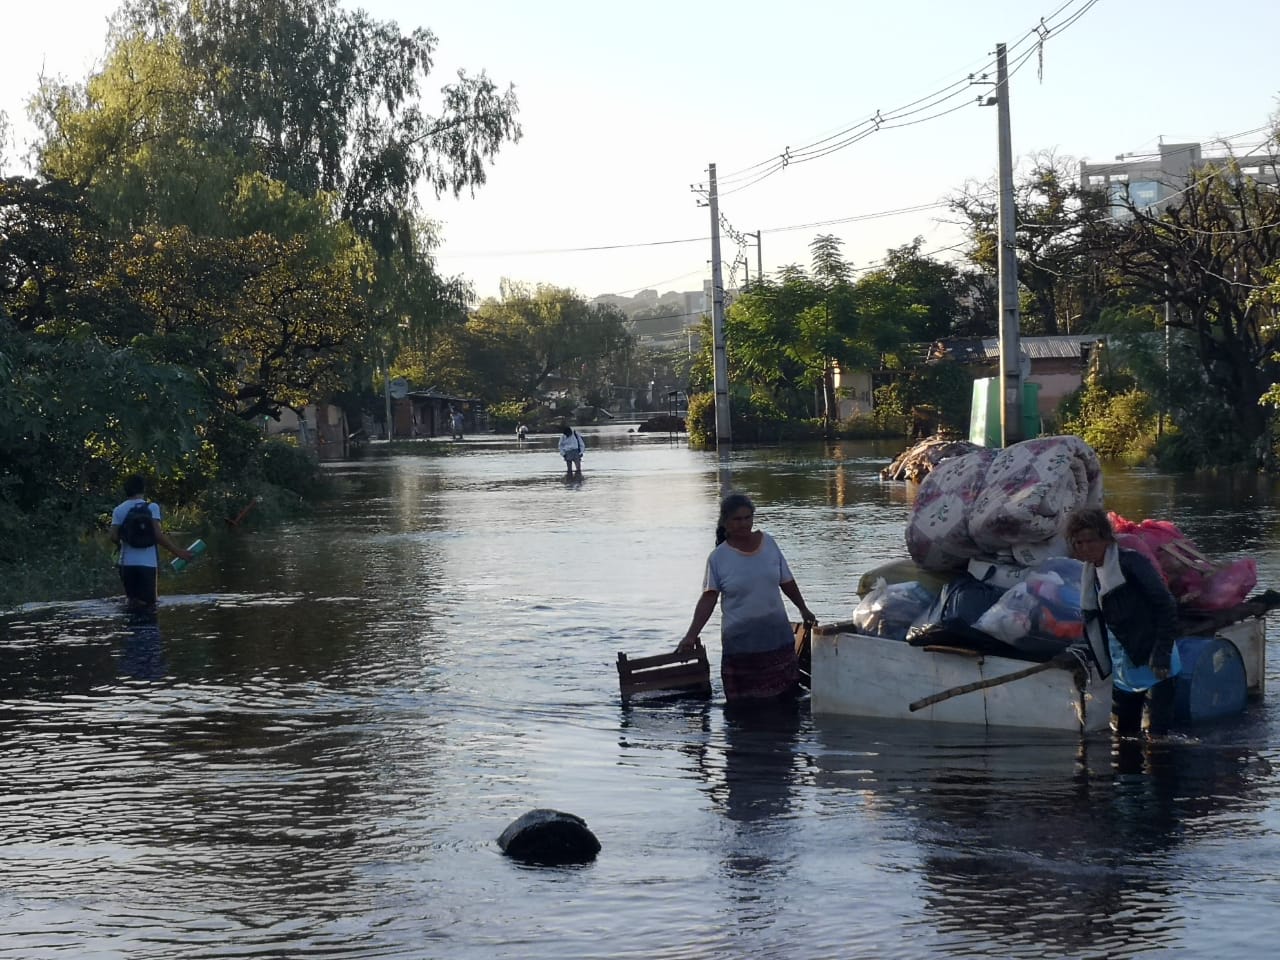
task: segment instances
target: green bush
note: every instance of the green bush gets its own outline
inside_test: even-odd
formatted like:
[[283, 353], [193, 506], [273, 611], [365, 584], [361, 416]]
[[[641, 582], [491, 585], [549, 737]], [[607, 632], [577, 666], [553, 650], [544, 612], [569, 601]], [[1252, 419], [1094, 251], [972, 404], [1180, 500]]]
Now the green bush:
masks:
[[529, 412], [525, 403], [521, 401], [505, 401], [492, 404], [487, 408], [490, 426], [498, 432], [513, 432], [520, 423], [528, 423], [530, 418]]
[[689, 396], [686, 423], [689, 441], [692, 447], [703, 449], [712, 449], [716, 446], [715, 401], [713, 393], [697, 393]]
[[264, 441], [261, 445], [258, 458], [262, 478], [267, 484], [285, 489], [303, 498], [310, 498], [322, 492], [324, 484], [318, 463], [313, 455], [299, 447], [296, 442], [281, 438], [273, 438]]
[[1156, 446], [1156, 426], [1151, 397], [1134, 387], [1114, 394], [1099, 382], [1094, 381], [1083, 387], [1060, 405], [1064, 429], [1083, 438], [1102, 458], [1141, 462], [1153, 456]]

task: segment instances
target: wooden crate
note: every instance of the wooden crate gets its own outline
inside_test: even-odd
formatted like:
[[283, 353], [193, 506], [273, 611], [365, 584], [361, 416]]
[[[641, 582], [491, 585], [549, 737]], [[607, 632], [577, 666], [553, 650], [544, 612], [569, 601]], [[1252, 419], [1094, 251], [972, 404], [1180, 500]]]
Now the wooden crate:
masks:
[[811, 685], [811, 647], [812, 625], [792, 622], [795, 641], [795, 650], [798, 663], [799, 677], [799, 683], [804, 689], [809, 689]]
[[710, 696], [712, 692], [709, 663], [705, 647], [700, 644], [691, 650], [646, 657], [630, 658], [620, 651], [617, 656], [617, 666], [623, 703], [638, 695], [667, 696]]

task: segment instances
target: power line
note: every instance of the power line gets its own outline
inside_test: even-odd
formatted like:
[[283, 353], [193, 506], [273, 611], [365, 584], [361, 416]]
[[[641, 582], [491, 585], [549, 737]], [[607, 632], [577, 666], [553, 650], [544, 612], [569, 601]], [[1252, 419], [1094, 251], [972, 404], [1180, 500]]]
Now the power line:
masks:
[[[709, 236], [649, 241], [642, 241], [575, 247], [473, 252], [441, 252], [434, 255], [443, 258], [457, 258], [461, 257], [480, 258], [514, 256], [524, 256], [607, 251], [705, 242], [709, 240]], [[823, 221], [786, 226], [773, 227], [761, 231], [765, 233], [778, 233], [810, 228], [876, 219], [917, 212], [946, 205], [948, 201], [942, 200], [905, 207], [896, 208]]]
[[[959, 95], [974, 81], [974, 75], [970, 74], [963, 79], [955, 81], [933, 92], [887, 112], [877, 110], [872, 116], [825, 137], [795, 149], [788, 146], [780, 154], [718, 178], [719, 185], [729, 188], [719, 191], [722, 197], [747, 189], [793, 165], [818, 159], [848, 147], [883, 129], [893, 129], [937, 119], [969, 105], [971, 101], [945, 108], [912, 120], [905, 119], [939, 106]], [[1011, 53], [1034, 36], [1035, 42], [1017, 60], [1010, 76], [1038, 51], [1042, 57], [1043, 45], [1051, 35], [1056, 36], [1078, 22], [1100, 0], [1068, 0], [1046, 17], [1042, 18], [1009, 49]], [[1076, 2], [1082, 4], [1058, 24], [1052, 21]], [[986, 71], [991, 71], [994, 60], [987, 62]]]

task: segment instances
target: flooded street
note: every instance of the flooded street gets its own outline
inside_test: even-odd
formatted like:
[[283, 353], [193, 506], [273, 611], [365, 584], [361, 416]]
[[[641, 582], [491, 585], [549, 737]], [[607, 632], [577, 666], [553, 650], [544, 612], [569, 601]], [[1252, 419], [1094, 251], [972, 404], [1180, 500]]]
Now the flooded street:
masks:
[[[181, 576], [163, 576], [157, 624], [131, 627], [115, 599], [29, 607], [0, 620], [0, 958], [670, 958], [1269, 957], [1280, 934], [1280, 678], [1273, 648], [1267, 697], [1239, 719], [1119, 756], [1109, 740], [837, 721], [800, 712], [747, 719], [725, 711], [719, 695], [717, 617], [707, 631], [717, 695], [713, 702], [621, 707], [614, 658], [669, 651], [687, 629], [714, 531], [721, 480], [715, 455], [612, 428], [587, 435], [583, 483], [565, 483], [553, 438], [476, 440], [331, 467], [337, 495], [303, 522], [210, 539], [209, 552]], [[819, 619], [847, 619], [864, 570], [901, 555], [911, 490], [876, 477], [901, 445], [852, 444], [739, 451], [730, 460], [732, 485], [757, 499], [757, 525], [775, 536]], [[1107, 472], [1107, 506], [1130, 518], [1171, 518], [1212, 557], [1256, 556], [1261, 586], [1280, 586], [1280, 485], [1254, 477], [1189, 478], [1115, 469]], [[582, 815], [604, 848], [592, 866], [557, 869], [521, 867], [500, 855], [495, 839], [511, 819], [536, 806]]]

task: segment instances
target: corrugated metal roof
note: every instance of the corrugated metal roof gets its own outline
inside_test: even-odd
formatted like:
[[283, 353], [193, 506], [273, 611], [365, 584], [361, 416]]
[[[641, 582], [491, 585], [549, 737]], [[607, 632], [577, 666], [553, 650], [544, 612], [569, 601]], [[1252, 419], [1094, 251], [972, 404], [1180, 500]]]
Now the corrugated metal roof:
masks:
[[[1104, 335], [1086, 334], [1031, 337], [1019, 337], [1020, 347], [1032, 360], [1043, 359], [1077, 359], [1081, 357], [1083, 347], [1107, 339]], [[999, 360], [999, 342], [998, 338], [967, 338], [937, 341], [930, 352], [931, 358], [938, 359], [948, 355], [960, 362], [974, 363]]]

